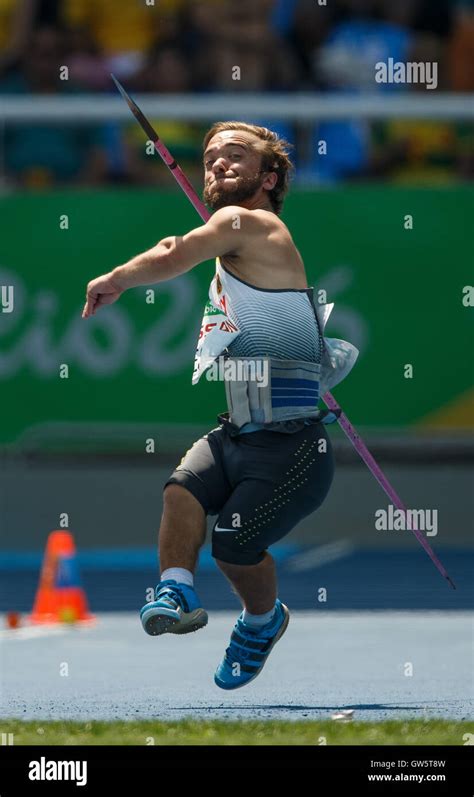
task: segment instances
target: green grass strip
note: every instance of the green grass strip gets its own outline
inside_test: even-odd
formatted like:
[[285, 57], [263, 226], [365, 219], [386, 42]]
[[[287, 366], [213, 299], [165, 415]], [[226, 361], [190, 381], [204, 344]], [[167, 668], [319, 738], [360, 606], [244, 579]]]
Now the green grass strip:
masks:
[[474, 732], [474, 723], [438, 719], [424, 720], [369, 722], [354, 721], [344, 722], [327, 720], [321, 721], [306, 720], [224, 721], [197, 721], [193, 719], [165, 722], [149, 720], [145, 721], [78, 722], [66, 721], [26, 721], [3, 719], [2, 731], [14, 734], [14, 745], [250, 745], [463, 745], [467, 740], [463, 735]]

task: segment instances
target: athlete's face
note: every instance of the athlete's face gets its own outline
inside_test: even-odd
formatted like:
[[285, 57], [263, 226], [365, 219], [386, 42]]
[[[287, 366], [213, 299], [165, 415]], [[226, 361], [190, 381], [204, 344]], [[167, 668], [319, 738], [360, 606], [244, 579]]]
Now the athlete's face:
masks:
[[204, 156], [204, 200], [214, 211], [228, 205], [241, 204], [255, 196], [268, 180], [268, 173], [263, 173], [261, 169], [262, 154], [259, 150], [259, 139], [245, 131], [233, 131], [229, 130], [217, 134], [209, 141]]

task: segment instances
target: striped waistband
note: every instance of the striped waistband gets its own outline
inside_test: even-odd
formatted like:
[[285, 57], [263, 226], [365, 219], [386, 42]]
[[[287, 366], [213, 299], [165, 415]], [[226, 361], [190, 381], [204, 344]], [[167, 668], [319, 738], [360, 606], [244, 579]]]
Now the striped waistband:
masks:
[[[279, 360], [263, 358], [227, 358], [244, 366], [234, 372], [242, 378], [226, 379], [225, 385], [230, 421], [240, 428], [245, 422], [267, 423], [304, 417], [317, 417], [319, 412], [317, 405], [320, 394], [320, 383], [321, 366], [315, 363], [298, 360]], [[252, 378], [251, 368], [245, 371], [245, 365], [258, 361], [266, 365], [263, 369], [264, 379]], [[262, 375], [262, 367], [258, 372]]]

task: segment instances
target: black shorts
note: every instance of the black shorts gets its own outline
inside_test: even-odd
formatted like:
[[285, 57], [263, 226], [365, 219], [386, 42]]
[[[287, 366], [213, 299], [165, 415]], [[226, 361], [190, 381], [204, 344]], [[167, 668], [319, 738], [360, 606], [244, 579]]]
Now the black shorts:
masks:
[[330, 488], [334, 473], [334, 462], [331, 444], [324, 424], [316, 422], [292, 434], [263, 430], [231, 436], [224, 424], [215, 428], [193, 444], [165, 484], [179, 484], [189, 490], [202, 506], [206, 514], [218, 515], [212, 536], [212, 555], [217, 559], [230, 563], [247, 565], [259, 563], [264, 557], [266, 548], [282, 538], [299, 522], [322, 504]]

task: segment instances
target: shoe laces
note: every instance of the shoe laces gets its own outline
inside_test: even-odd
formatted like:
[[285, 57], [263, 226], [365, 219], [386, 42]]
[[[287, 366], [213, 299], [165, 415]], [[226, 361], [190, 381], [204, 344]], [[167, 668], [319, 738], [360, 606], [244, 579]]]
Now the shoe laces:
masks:
[[[263, 644], [269, 642], [271, 637], [260, 635], [261, 629], [252, 630], [239, 618], [236, 625], [235, 630], [243, 640], [242, 644], [232, 640], [225, 653], [227, 661], [230, 665], [236, 662], [244, 662], [251, 657], [255, 653], [260, 653], [264, 652], [264, 648], [247, 647], [245, 643], [252, 642], [259, 642]], [[268, 625], [273, 623], [273, 619]]]
[[180, 595], [179, 590], [174, 587], [170, 585], [166, 585], [159, 588], [156, 595], [156, 599], [167, 604], [170, 608], [177, 609], [178, 607], [182, 608], [180, 600]]

